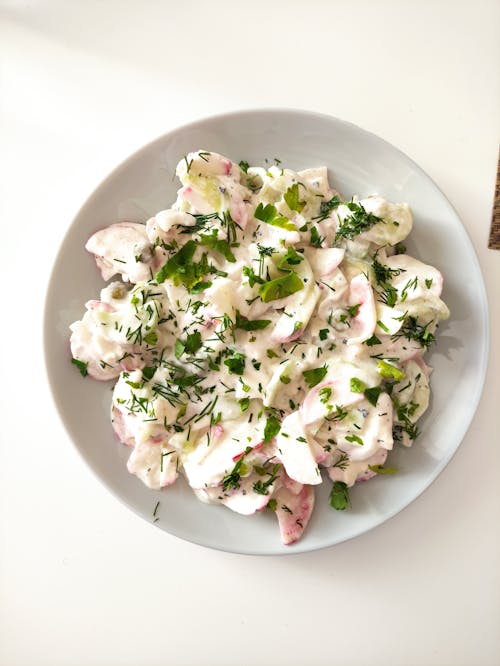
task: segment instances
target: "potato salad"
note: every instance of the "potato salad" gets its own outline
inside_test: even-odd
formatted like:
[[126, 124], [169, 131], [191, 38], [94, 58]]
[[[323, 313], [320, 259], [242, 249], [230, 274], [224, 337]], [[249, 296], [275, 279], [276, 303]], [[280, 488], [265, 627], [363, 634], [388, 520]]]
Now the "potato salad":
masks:
[[143, 223], [121, 221], [96, 232], [86, 244], [107, 284], [98, 299], [88, 301], [82, 319], [71, 325], [72, 362], [83, 376], [114, 383], [110, 418], [117, 438], [130, 449], [127, 469], [151, 489], [167, 488], [182, 475], [201, 502], [220, 504], [245, 516], [265, 511], [277, 517], [283, 544], [292, 544], [302, 536], [314, 508], [315, 486], [329, 484], [332, 511], [350, 507], [349, 489], [358, 482], [398, 472], [387, 463], [388, 452], [396, 446], [410, 446], [418, 435], [417, 421], [428, 407], [430, 369], [423, 357], [435, 340], [437, 324], [450, 315], [441, 297], [443, 278], [438, 270], [407, 254], [403, 242], [412, 229], [412, 213], [407, 203], [390, 203], [377, 194], [363, 198], [342, 195], [330, 187], [326, 166], [293, 171], [278, 161], [254, 167], [203, 149], [185, 155], [175, 170], [181, 183], [175, 203]]

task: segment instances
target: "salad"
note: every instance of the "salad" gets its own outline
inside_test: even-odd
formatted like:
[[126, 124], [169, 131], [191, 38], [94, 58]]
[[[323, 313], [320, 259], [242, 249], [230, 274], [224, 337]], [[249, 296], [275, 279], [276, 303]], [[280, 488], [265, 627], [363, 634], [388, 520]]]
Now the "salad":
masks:
[[276, 515], [284, 545], [299, 540], [314, 509], [314, 487], [324, 482], [331, 484], [330, 503], [334, 511], [350, 507], [349, 489], [357, 482], [398, 472], [386, 463], [388, 454], [395, 446], [410, 446], [418, 435], [417, 421], [428, 407], [430, 369], [423, 357], [434, 341], [438, 323], [450, 315], [441, 295], [443, 280], [439, 270], [408, 255], [402, 243], [412, 229], [412, 214], [407, 203], [390, 203], [378, 195], [346, 199], [329, 185], [326, 166], [296, 172], [278, 163], [257, 168], [202, 149], [184, 156], [175, 170], [182, 184], [173, 207], [160, 211], [145, 223], [118, 222], [96, 232], [86, 244], [107, 284], [97, 300], [88, 300], [83, 318], [71, 325], [72, 362], [82, 374], [103, 381], [115, 380], [110, 417], [116, 436], [131, 449], [127, 469], [151, 489], [165, 488], [182, 475], [202, 502], [221, 504], [245, 516], [266, 510]]

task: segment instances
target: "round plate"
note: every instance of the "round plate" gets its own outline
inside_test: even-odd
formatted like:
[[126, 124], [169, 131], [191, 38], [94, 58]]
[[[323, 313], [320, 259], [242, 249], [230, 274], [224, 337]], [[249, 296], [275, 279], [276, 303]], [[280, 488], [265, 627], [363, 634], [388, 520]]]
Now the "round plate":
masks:
[[[49, 285], [45, 313], [45, 351], [49, 380], [60, 415], [77, 448], [99, 479], [126, 505], [150, 522], [154, 508], [159, 500], [156, 526], [185, 540], [227, 551], [252, 554], [298, 553], [330, 546], [368, 531], [403, 509], [438, 476], [458, 447], [470, 423], [479, 400], [487, 363], [487, 304], [481, 272], [469, 238], [453, 208], [431, 179], [408, 157], [382, 139], [351, 124], [328, 116], [297, 110], [249, 110], [211, 117], [174, 130], [141, 149], [115, 170], [89, 198], [70, 227], [59, 251]], [[439, 268], [444, 276], [444, 299], [451, 311], [451, 319], [440, 327], [438, 342], [425, 359], [433, 366], [431, 407], [419, 423], [421, 434], [411, 449], [398, 448], [389, 456], [390, 464], [399, 467], [399, 473], [358, 484], [351, 490], [352, 510], [336, 512], [328, 506], [329, 483], [324, 483], [316, 494], [316, 508], [303, 538], [296, 545], [282, 546], [276, 518], [269, 512], [247, 518], [220, 506], [205, 505], [198, 501], [182, 478], [171, 489], [152, 492], [127, 471], [125, 462], [131, 450], [117, 441], [110, 426], [111, 384], [82, 378], [69, 361], [68, 325], [82, 316], [86, 300], [97, 297], [103, 285], [92, 257], [84, 250], [84, 243], [95, 230], [121, 220], [142, 222], [174, 201], [179, 182], [173, 178], [177, 162], [190, 151], [200, 149], [218, 152], [237, 162], [243, 159], [257, 166], [278, 157], [284, 165], [295, 170], [326, 164], [330, 171], [330, 182], [346, 197], [379, 193], [389, 200], [409, 202], [414, 214], [414, 229], [407, 244], [409, 253]]]

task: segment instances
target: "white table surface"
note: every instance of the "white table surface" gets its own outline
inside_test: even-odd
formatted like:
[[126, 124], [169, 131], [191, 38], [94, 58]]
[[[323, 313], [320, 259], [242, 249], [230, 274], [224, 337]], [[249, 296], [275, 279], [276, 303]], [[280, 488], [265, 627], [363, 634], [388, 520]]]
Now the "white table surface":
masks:
[[[1, 101], [0, 204], [2, 231], [1, 401], [0, 526], [0, 661], [2, 665], [230, 665], [492, 665], [500, 663], [500, 457], [499, 408], [500, 254], [487, 248], [499, 137], [499, 4], [495, 0], [470, 2], [326, 1], [96, 2], [2, 0], [0, 4]], [[175, 539], [132, 514], [105, 490], [79, 458], [60, 423], [48, 391], [41, 345], [41, 323], [48, 273], [65, 230], [87, 195], [115, 165], [147, 141], [182, 123], [211, 113], [255, 106], [287, 106], [313, 109], [348, 119], [384, 137], [410, 155], [434, 178], [461, 215], [480, 260], [489, 295], [492, 344], [486, 387], [473, 423], [451, 463], [425, 494], [392, 520], [362, 537], [322, 552], [283, 558], [244, 557], [212, 551]]]

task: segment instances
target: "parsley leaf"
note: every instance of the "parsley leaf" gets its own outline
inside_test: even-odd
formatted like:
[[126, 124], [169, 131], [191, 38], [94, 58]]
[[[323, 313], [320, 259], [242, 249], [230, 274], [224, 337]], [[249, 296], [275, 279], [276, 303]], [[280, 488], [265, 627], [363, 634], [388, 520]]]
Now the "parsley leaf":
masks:
[[354, 442], [360, 445], [360, 446], [364, 446], [364, 442], [363, 441], [359, 436], [355, 435], [348, 435], [344, 438], [349, 442]]
[[320, 236], [316, 227], [312, 226], [310, 232], [310, 242], [313, 247], [317, 247], [317, 248], [321, 247], [326, 238], [325, 236]]
[[187, 336], [187, 337], [184, 343], [179, 339], [176, 340], [174, 348], [174, 352], [177, 359], [181, 359], [180, 358], [185, 351], [186, 352], [191, 355], [196, 353], [202, 346], [202, 340], [200, 331], [195, 331]]
[[246, 397], [239, 400], [240, 409], [242, 413], [246, 411], [249, 407], [250, 403], [250, 398], [248, 397]]
[[370, 388], [367, 388], [364, 390], [364, 394], [367, 400], [374, 406], [376, 406], [379, 396], [382, 390], [380, 387], [374, 387]]
[[354, 304], [356, 305], [349, 306], [346, 308], [348, 313], [351, 317], [356, 317], [358, 314], [361, 304]]
[[244, 371], [245, 367], [245, 356], [239, 353], [235, 353], [232, 357], [225, 360], [224, 363], [227, 367], [230, 374], [242, 375]]
[[270, 225], [285, 229], [291, 231], [297, 231], [296, 226], [287, 218], [278, 214], [274, 205], [268, 203], [265, 207], [261, 202], [254, 211], [254, 217]]
[[254, 287], [255, 283], [263, 284], [265, 283], [264, 279], [257, 275], [253, 269], [253, 268], [246, 266], [242, 267], [242, 272], [244, 276], [248, 277], [248, 282], [250, 287]]
[[156, 367], [147, 367], [147, 366], [142, 369], [143, 380], [147, 381], [151, 380], [154, 375], [156, 371]]
[[263, 439], [264, 443], [269, 443], [279, 432], [281, 428], [281, 425], [279, 421], [275, 416], [272, 415], [267, 418], [266, 423], [264, 430]]
[[238, 164], [241, 169], [246, 173], [247, 173], [250, 166], [248, 162], [243, 160], [241, 160]]
[[330, 494], [329, 501], [331, 507], [337, 510], [344, 510], [349, 507], [351, 507], [351, 504], [349, 494], [349, 489], [347, 485], [343, 482], [339, 481], [334, 481]]
[[283, 196], [285, 201], [290, 209], [290, 210], [299, 212], [300, 213], [303, 209], [305, 205], [305, 202], [299, 200], [299, 186], [297, 182], [290, 187], [286, 191]]
[[237, 309], [236, 312], [235, 329], [239, 329], [247, 331], [253, 331], [265, 329], [271, 322], [271, 320], [250, 320], [240, 314], [240, 313]]
[[364, 342], [368, 346], [374, 346], [380, 344], [381, 344], [381, 342], [379, 338], [374, 334]]
[[211, 284], [208, 282], [202, 282], [202, 278], [211, 270], [207, 261], [206, 254], [203, 255], [201, 261], [195, 264], [192, 260], [198, 244], [193, 240], [189, 240], [177, 253], [170, 257], [161, 269], [155, 274], [155, 281], [159, 284], [163, 283], [167, 278], [172, 279], [175, 285], [183, 284], [186, 288], [194, 293], [197, 293]]
[[378, 371], [382, 377], [396, 379], [394, 380], [399, 381], [406, 377], [405, 373], [401, 370], [384, 360], [380, 360], [377, 365]]
[[301, 263], [304, 259], [303, 255], [299, 254], [291, 245], [287, 249], [287, 253], [280, 260], [277, 266], [281, 270], [290, 270], [289, 267], [291, 265], [296, 265]]
[[264, 283], [259, 287], [258, 292], [263, 302], [268, 302], [286, 297], [304, 288], [304, 284], [295, 272], [291, 271], [286, 275]]
[[311, 389], [318, 384], [323, 380], [326, 375], [328, 370], [328, 366], [326, 364], [321, 367], [304, 371], [302, 373], [306, 382]]
[[366, 384], [359, 379], [353, 376], [350, 380], [350, 388], [351, 392], [356, 393], [360, 393], [364, 392], [367, 387]]
[[208, 247], [223, 255], [225, 259], [229, 262], [234, 263], [236, 260], [232, 252], [231, 251], [229, 243], [225, 240], [217, 238], [217, 230], [214, 229], [211, 234], [200, 234], [200, 241], [201, 245]]

